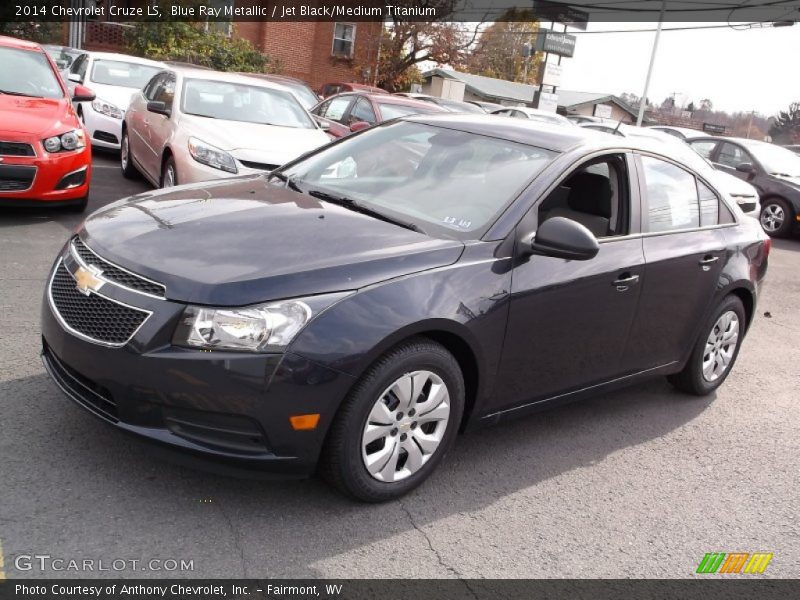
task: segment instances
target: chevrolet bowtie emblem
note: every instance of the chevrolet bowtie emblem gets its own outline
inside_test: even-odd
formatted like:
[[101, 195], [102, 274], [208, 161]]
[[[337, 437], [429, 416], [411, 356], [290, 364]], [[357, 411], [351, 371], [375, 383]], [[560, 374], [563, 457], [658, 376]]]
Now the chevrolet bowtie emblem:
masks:
[[88, 296], [92, 291], [97, 292], [105, 284], [105, 280], [98, 276], [103, 272], [91, 266], [85, 267], [79, 266], [73, 275], [76, 281], [76, 288], [83, 294]]

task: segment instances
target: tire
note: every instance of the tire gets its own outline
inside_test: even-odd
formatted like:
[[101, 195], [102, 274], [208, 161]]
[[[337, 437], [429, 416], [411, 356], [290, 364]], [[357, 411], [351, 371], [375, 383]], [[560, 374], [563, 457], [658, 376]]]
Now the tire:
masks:
[[795, 219], [793, 210], [787, 202], [780, 198], [768, 198], [762, 205], [759, 221], [764, 231], [772, 237], [779, 238], [789, 237]]
[[[380, 357], [357, 382], [338, 412], [329, 432], [320, 461], [320, 474], [331, 484], [350, 497], [366, 502], [382, 502], [398, 498], [415, 488], [430, 476], [454, 443], [464, 410], [465, 394], [463, 375], [456, 359], [441, 345], [425, 338], [415, 338], [401, 344]], [[411, 390], [415, 384], [420, 386], [422, 394], [396, 394], [394, 390]], [[368, 428], [376, 432], [374, 441], [367, 442]], [[404, 396], [410, 403], [393, 403]], [[372, 474], [366, 465], [369, 460], [372, 465]], [[449, 414], [444, 414], [449, 403]], [[439, 440], [434, 447], [433, 439]]]
[[88, 205], [88, 193], [87, 195], [79, 199], [72, 203], [68, 207], [68, 211], [78, 213], [83, 213], [86, 209]]
[[[746, 318], [743, 303], [738, 297], [731, 295], [724, 299], [706, 322], [696, 343], [688, 362], [680, 373], [668, 376], [670, 383], [680, 391], [699, 396], [708, 395], [719, 387], [725, 380], [735, 364], [743, 340]], [[728, 341], [735, 326], [736, 332], [735, 345], [726, 342], [726, 337]], [[704, 370], [704, 366], [711, 365], [710, 373]], [[726, 323], [725, 318], [735, 316]]]
[[123, 177], [127, 179], [135, 179], [138, 177], [138, 173], [131, 160], [131, 156], [129, 138], [127, 130], [123, 130], [120, 151], [120, 165]]
[[160, 181], [160, 187], [165, 188], [172, 187], [180, 184], [174, 159], [170, 155], [165, 161], [162, 170]]

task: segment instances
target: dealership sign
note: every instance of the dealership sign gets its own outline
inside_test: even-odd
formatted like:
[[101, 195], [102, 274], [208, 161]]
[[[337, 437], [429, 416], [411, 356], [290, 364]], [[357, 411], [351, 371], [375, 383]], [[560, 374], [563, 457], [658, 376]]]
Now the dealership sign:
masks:
[[707, 133], [716, 134], [724, 134], [726, 131], [726, 126], [717, 124], [707, 123], [703, 123], [703, 131]]
[[558, 94], [552, 93], [540, 92], [539, 97], [538, 107], [537, 108], [541, 110], [556, 113], [558, 106]]
[[555, 87], [560, 87], [563, 69], [562, 65], [556, 63], [548, 60], [544, 67], [542, 84]]
[[576, 41], [576, 36], [564, 33], [559, 33], [548, 30], [540, 30], [537, 36], [536, 43], [536, 50], [565, 57], [573, 57]]

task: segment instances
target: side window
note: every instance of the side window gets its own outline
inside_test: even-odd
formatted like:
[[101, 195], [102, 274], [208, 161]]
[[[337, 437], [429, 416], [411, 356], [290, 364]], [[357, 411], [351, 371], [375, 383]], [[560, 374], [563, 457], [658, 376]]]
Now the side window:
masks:
[[173, 104], [175, 89], [175, 77], [171, 74], [162, 74], [159, 84], [160, 83], [154, 91], [154, 95], [153, 100], [164, 102], [166, 106], [166, 108], [171, 109]]
[[363, 97], [359, 97], [356, 101], [350, 113], [349, 120], [350, 124], [360, 121], [363, 121], [373, 125], [377, 122], [377, 118], [369, 101]]
[[706, 159], [710, 159], [712, 154], [713, 150], [718, 143], [715, 141], [711, 141], [708, 140], [704, 141], [691, 142], [691, 147], [699, 154]]
[[729, 167], [734, 168], [740, 164], [749, 162], [752, 163], [752, 160], [744, 149], [737, 145], [725, 141], [721, 146], [717, 161], [718, 163]]
[[315, 115], [324, 117], [326, 113], [327, 109], [331, 102], [332, 101], [328, 100], [318, 105], [315, 109], [310, 112]]
[[516, 110], [512, 111], [511, 110], [511, 115], [513, 118], [522, 119], [527, 119], [529, 118], [527, 114], [521, 111]]
[[700, 226], [708, 226], [717, 225], [720, 220], [720, 200], [715, 192], [701, 181], [697, 180], [698, 191], [700, 206]]
[[630, 212], [630, 197], [626, 161], [624, 155], [609, 155], [589, 161], [570, 174], [539, 206], [539, 223], [556, 216], [563, 217], [576, 221], [586, 227], [598, 238], [604, 238], [625, 235], [629, 232]]
[[324, 114], [325, 118], [336, 121], [341, 122], [341, 121], [351, 102], [353, 96], [340, 96], [332, 99], [326, 108]]
[[88, 65], [89, 59], [88, 55], [84, 54], [77, 58], [73, 63], [70, 69], [70, 74], [77, 74], [80, 78], [82, 82], [85, 77]]
[[162, 74], [157, 74], [153, 76], [143, 89], [142, 93], [147, 100], [154, 100], [154, 93], [159, 83], [160, 83]]
[[641, 156], [648, 204], [648, 220], [650, 232], [660, 232], [693, 228], [700, 226], [698, 190], [695, 176], [681, 168], [662, 160], [646, 156]]

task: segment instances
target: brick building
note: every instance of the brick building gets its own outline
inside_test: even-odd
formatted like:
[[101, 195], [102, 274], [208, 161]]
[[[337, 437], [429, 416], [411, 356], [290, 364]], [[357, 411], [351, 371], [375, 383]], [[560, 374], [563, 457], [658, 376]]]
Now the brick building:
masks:
[[[237, 21], [230, 23], [208, 22], [204, 27], [248, 40], [263, 53], [279, 62], [282, 74], [300, 78], [316, 89], [326, 82], [344, 81], [349, 82], [374, 83], [382, 24], [378, 22], [271, 22]], [[65, 23], [63, 43], [92, 50], [113, 51], [124, 51], [124, 30], [130, 25], [100, 20], [86, 20]], [[271, 0], [207, 0], [211, 4], [221, 6], [229, 5], [242, 6], [257, 4], [270, 8]], [[152, 4], [147, 0], [104, 0], [104, 6], [137, 7]], [[78, 0], [88, 5], [95, 0]]]

